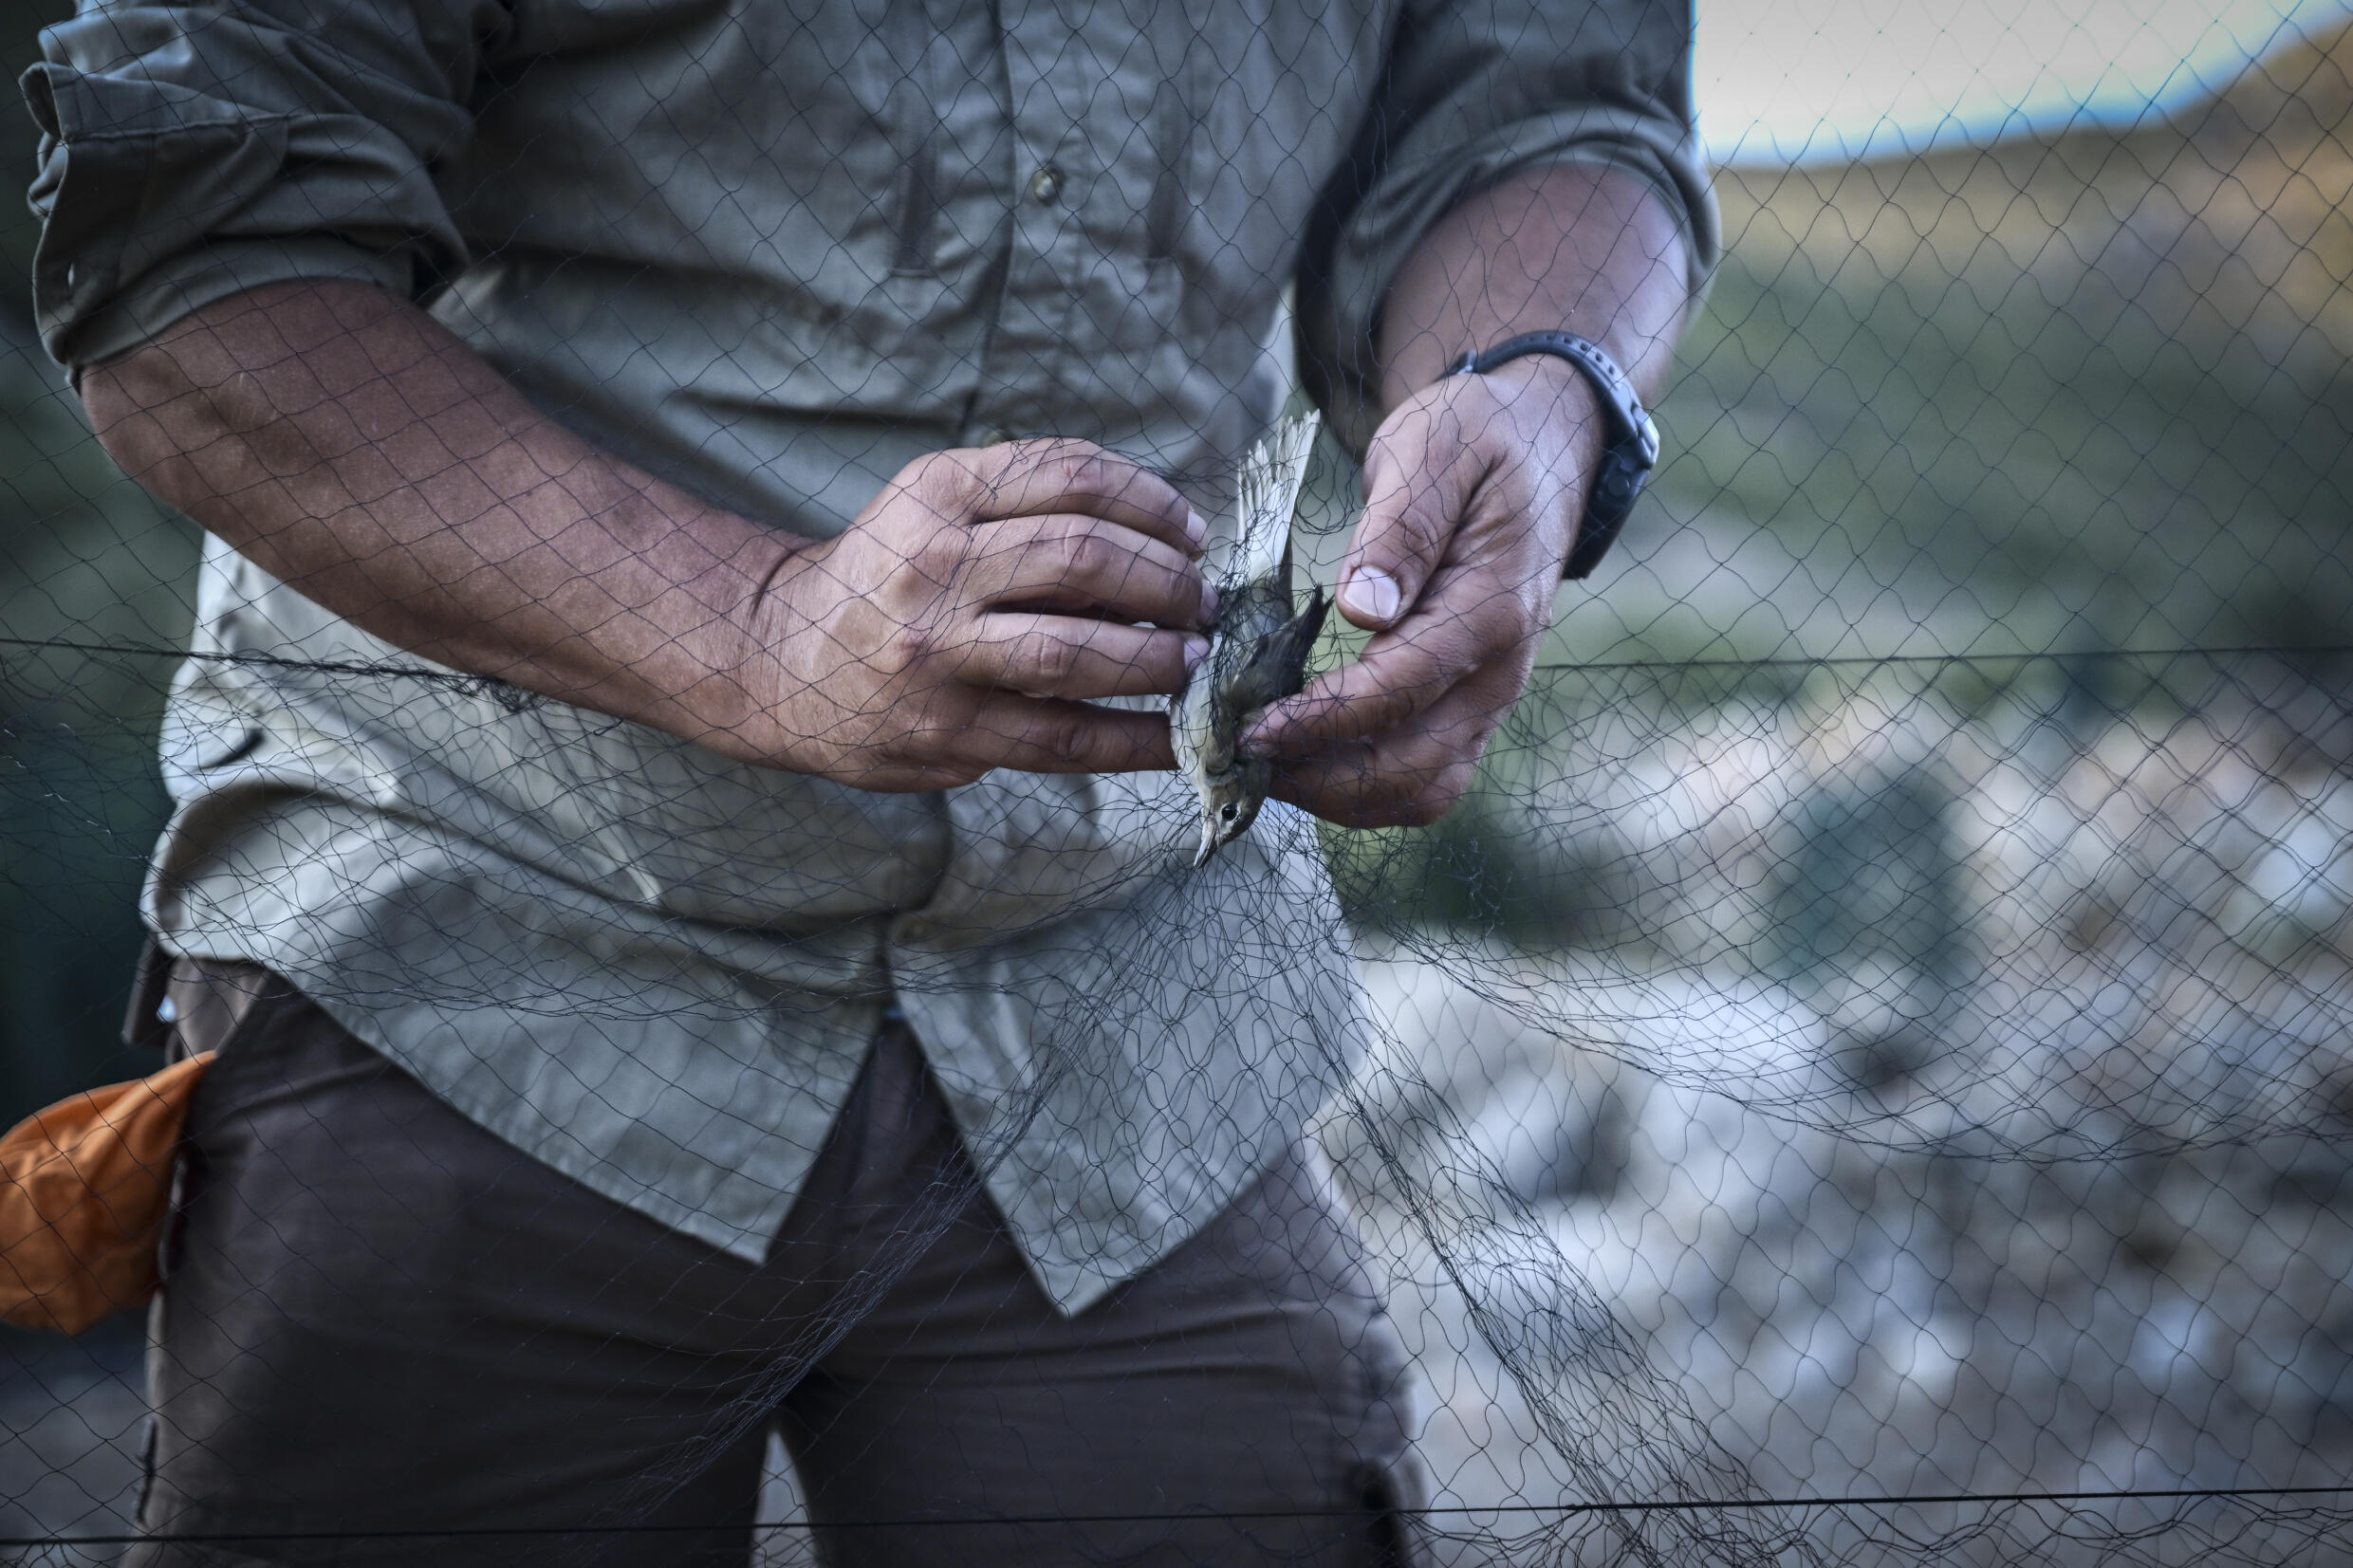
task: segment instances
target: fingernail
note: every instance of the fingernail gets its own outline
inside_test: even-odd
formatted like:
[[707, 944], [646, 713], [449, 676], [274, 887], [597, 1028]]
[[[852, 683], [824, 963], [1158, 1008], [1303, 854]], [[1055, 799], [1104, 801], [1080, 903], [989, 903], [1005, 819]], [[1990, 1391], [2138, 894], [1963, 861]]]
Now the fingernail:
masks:
[[1190, 545], [1197, 551], [1204, 545], [1208, 537], [1208, 526], [1197, 512], [1188, 507], [1185, 523], [1185, 535]]
[[1219, 600], [1215, 586], [1205, 581], [1202, 585], [1199, 619], [1205, 625], [1215, 621]]
[[1188, 674], [1195, 671], [1206, 657], [1210, 645], [1209, 639], [1203, 636], [1190, 636], [1184, 639], [1184, 665]]
[[1386, 623], [1396, 617], [1401, 603], [1401, 592], [1396, 580], [1379, 568], [1362, 565], [1353, 571], [1340, 592], [1343, 606], [1354, 618]]

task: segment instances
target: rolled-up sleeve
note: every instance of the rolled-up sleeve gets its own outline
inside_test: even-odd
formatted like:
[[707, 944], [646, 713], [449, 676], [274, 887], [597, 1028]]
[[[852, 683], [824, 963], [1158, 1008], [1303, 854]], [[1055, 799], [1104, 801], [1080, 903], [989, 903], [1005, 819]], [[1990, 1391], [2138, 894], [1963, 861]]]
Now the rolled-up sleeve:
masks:
[[1692, 17], [1689, 0], [1411, 0], [1398, 23], [1383, 84], [1344, 168], [1325, 194], [1302, 251], [1297, 293], [1300, 368], [1307, 387], [1343, 439], [1360, 451], [1379, 423], [1376, 328], [1382, 297], [1411, 250], [1434, 223], [1467, 195], [1522, 169], [1580, 161], [1618, 168], [1649, 183], [1682, 228], [1692, 290], [1702, 289], [1720, 252], [1719, 228], [1690, 92]]
[[73, 371], [129, 351], [187, 313], [244, 289], [302, 278], [357, 280], [410, 294], [464, 265], [463, 246], [433, 179], [433, 167], [472, 125], [467, 105], [481, 52], [505, 20], [494, 0], [234, 0], [225, 5], [97, 5], [42, 34], [44, 57], [20, 83], [43, 135], [30, 203], [45, 225], [34, 266], [34, 307], [48, 352]]

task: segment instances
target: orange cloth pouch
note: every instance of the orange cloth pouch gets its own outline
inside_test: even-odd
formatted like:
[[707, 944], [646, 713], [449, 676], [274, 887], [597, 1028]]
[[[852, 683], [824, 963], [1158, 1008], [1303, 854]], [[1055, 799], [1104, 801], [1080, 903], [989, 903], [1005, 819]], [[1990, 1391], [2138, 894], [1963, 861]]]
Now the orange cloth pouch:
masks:
[[186, 1113], [213, 1052], [189, 1058], [142, 1079], [98, 1088], [42, 1110], [0, 1137], [0, 1321], [76, 1335], [110, 1314], [147, 1301], [160, 1283], [157, 1249], [171, 1206], [174, 1171]]

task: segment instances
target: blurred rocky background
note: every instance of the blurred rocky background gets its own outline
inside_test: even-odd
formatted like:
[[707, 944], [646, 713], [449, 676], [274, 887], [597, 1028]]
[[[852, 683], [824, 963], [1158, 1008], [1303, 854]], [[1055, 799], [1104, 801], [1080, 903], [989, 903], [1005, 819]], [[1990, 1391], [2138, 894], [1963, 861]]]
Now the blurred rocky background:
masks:
[[[1728, 257], [1662, 414], [1673, 454], [1619, 552], [1591, 584], [1567, 587], [1547, 664], [1462, 809], [1429, 831], [1329, 838], [1376, 1002], [1380, 1046], [1323, 1130], [1423, 1360], [1429, 1460], [1453, 1560], [1642, 1560], [1607, 1528], [1552, 1527], [1524, 1511], [1678, 1472], [1649, 1396], [1669, 1386], [1692, 1425], [1767, 1498], [2327, 1486], [2353, 1480], [2353, 565], [2352, 42], [2336, 30], [2295, 45], [2171, 120], [1864, 163], [1724, 172]], [[147, 756], [168, 658], [186, 618], [193, 535], [110, 470], [31, 338], [23, 301], [30, 226], [0, 206], [0, 1117], [145, 1066], [114, 1041], [137, 932], [132, 900], [162, 804]], [[2344, 1562], [2353, 1539], [2325, 1503], [2194, 1500], [2071, 1509], [1940, 1505], [1772, 1515], [1791, 1562]], [[141, 1434], [134, 1323], [73, 1343], [0, 1338], [0, 1537], [119, 1530]], [[1346, 524], [1344, 485], [1327, 470], [1319, 556], [1328, 564]], [[0, 1547], [0, 1561], [105, 1560], [110, 1550]], [[0, 5], [0, 46], [28, 57], [31, 13]], [[29, 166], [30, 130], [0, 114], [0, 157]]]
[[[2353, 1478], [2353, 526], [2352, 43], [2342, 30], [2294, 46], [2174, 120], [1883, 162], [1723, 174], [1730, 254], [1661, 417], [1678, 446], [1648, 514], [1590, 591], [1569, 587], [1546, 677], [1501, 738], [1467, 807], [1427, 833], [1331, 839], [1386, 1036], [1325, 1137], [1399, 1275], [1394, 1301], [1435, 1380], [1425, 1453], [1456, 1517], [1458, 1559], [1640, 1560], [1599, 1523], [1537, 1532], [1510, 1505], [1592, 1500], [1591, 1465], [1639, 1471], [1644, 1445], [1577, 1382], [1528, 1377], [1522, 1338], [1547, 1331], [1471, 1310], [1500, 1281], [1464, 1232], [1491, 1222], [1612, 1308], [1763, 1497], [1810, 1499], [2331, 1486]], [[1808, 1544], [1777, 1559], [1899, 1563], [2353, 1562], [2349, 1501], [2271, 1496], [2058, 1507], [1928, 1505], [1773, 1515]], [[1562, 1410], [1590, 1437], [1583, 1472], [1542, 1439]]]

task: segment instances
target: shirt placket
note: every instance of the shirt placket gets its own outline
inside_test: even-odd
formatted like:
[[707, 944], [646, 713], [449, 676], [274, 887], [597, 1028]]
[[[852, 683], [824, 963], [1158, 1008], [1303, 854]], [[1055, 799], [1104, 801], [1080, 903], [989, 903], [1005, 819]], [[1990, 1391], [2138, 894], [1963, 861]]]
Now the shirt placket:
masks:
[[981, 368], [978, 388], [964, 437], [975, 446], [1052, 434], [1051, 388], [1080, 378], [1067, 375], [1101, 351], [1071, 301], [1085, 230], [1080, 212], [1099, 170], [1084, 129], [1068, 105], [1086, 102], [1090, 53], [1049, 0], [1004, 0], [999, 11], [1011, 137], [1009, 244], [1005, 282]]

